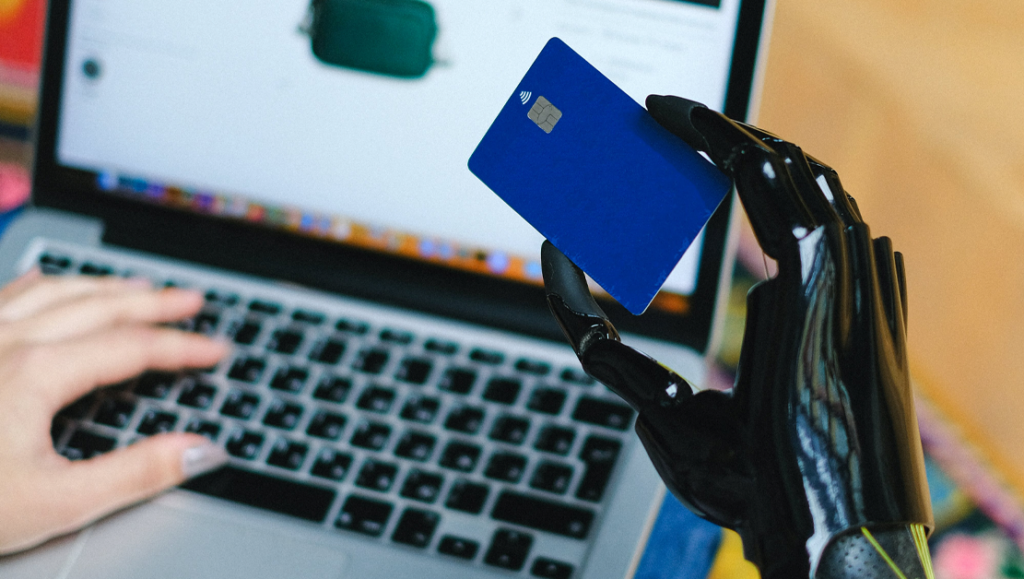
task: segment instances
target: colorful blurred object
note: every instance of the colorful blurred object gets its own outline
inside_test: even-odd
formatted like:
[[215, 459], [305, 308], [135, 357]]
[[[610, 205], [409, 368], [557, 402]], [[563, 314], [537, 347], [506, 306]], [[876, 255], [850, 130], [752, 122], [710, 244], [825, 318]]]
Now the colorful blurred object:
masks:
[[0, 162], [0, 212], [6, 212], [25, 203], [28, 199], [30, 191], [30, 178], [27, 170], [19, 164]]
[[41, 61], [43, 30], [46, 4], [44, 0], [0, 0], [0, 123], [26, 125], [30, 123], [35, 110], [36, 93]]

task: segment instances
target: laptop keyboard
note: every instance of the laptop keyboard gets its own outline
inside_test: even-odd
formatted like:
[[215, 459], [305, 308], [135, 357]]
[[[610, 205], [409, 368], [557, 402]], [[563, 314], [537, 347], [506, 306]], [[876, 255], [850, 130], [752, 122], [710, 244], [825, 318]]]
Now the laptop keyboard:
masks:
[[434, 335], [342, 311], [342, 307], [300, 291], [285, 297], [277, 286], [269, 296], [253, 294], [251, 285], [213, 276], [203, 283], [188, 269], [181, 280], [138, 258], [50, 247], [33, 260], [49, 275], [146, 275], [158, 283], [205, 290], [205, 304], [199, 315], [178, 325], [183, 329], [228, 339], [236, 348], [217, 367], [182, 373], [151, 372], [127, 382], [102, 389], [68, 406], [53, 420], [54, 447], [70, 460], [86, 459], [164, 431], [196, 432], [224, 446], [232, 459], [226, 467], [184, 483], [185, 489], [319, 524], [331, 532], [346, 533], [476, 565], [541, 577], [570, 577], [584, 559], [623, 448], [629, 443], [634, 412], [570, 362], [516, 353], [516, 346], [472, 343], [452, 335]]

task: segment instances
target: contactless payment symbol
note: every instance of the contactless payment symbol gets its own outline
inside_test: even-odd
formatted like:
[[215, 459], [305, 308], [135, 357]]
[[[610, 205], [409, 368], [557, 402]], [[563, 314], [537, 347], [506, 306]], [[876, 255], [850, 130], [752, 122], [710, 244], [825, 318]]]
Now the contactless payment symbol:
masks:
[[538, 96], [536, 101], [528, 113], [528, 117], [538, 125], [541, 129], [550, 134], [555, 126], [562, 117], [562, 112], [543, 96]]

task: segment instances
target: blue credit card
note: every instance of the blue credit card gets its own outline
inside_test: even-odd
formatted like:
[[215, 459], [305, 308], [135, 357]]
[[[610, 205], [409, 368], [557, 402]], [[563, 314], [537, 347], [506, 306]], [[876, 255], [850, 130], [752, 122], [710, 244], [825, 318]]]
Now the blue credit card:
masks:
[[646, 110], [558, 38], [550, 39], [500, 112], [469, 160], [470, 170], [622, 305], [637, 316], [644, 311], [732, 185], [729, 179], [687, 145], [656, 123]]

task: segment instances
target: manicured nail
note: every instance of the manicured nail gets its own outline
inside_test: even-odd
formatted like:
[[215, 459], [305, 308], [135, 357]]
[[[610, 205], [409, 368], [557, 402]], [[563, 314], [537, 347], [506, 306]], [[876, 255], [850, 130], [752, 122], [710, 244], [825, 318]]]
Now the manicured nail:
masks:
[[182, 455], [182, 471], [186, 478], [191, 478], [218, 468], [228, 462], [228, 454], [223, 448], [212, 443], [208, 443], [186, 449]]

